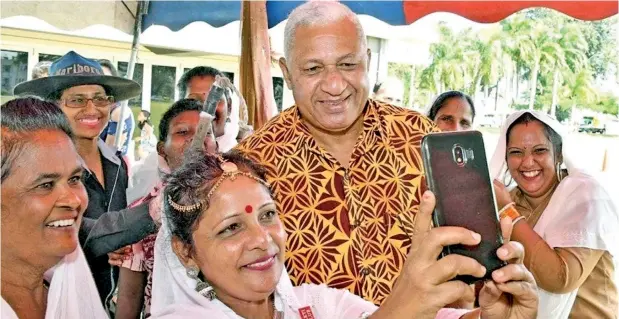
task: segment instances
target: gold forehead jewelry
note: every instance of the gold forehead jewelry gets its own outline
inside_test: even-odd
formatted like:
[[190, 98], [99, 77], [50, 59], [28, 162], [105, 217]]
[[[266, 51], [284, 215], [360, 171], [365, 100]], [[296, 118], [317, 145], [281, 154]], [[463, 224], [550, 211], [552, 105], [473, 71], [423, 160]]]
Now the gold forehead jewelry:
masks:
[[200, 208], [201, 208], [204, 203], [208, 206], [208, 201], [212, 196], [216, 190], [220, 187], [224, 180], [228, 179], [233, 181], [240, 175], [254, 180], [261, 184], [270, 189], [270, 185], [266, 181], [247, 172], [241, 171], [238, 169], [237, 165], [231, 162], [225, 161], [222, 156], [218, 154], [218, 158], [220, 162], [220, 167], [224, 173], [220, 176], [217, 180], [211, 189], [208, 193], [206, 197], [206, 202], [203, 200], [191, 205], [182, 205], [175, 203], [172, 199], [168, 194], [168, 201], [171, 206], [176, 210], [184, 213], [191, 212]]
[[185, 213], [193, 211], [200, 208], [202, 204], [202, 202], [201, 201], [192, 205], [182, 205], [175, 203], [172, 199], [170, 195], [168, 195], [168, 201], [171, 206], [176, 210]]

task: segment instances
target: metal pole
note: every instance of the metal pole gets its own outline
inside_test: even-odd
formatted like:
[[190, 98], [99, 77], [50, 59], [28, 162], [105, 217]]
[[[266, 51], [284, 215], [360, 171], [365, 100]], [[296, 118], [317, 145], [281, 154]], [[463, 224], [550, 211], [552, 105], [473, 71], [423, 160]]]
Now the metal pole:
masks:
[[[139, 43], [140, 35], [142, 31], [142, 27], [143, 17], [146, 13], [148, 6], [148, 1], [138, 1], [137, 7], [136, 18], [134, 25], [132, 48], [126, 76], [127, 79], [133, 79], [138, 50], [139, 50]], [[128, 101], [121, 102], [120, 119], [118, 124], [116, 133], [115, 138], [115, 145], [116, 149], [121, 149], [121, 135], [123, 131], [124, 127], [125, 118], [125, 112], [128, 106]], [[128, 137], [129, 139], [132, 137]]]

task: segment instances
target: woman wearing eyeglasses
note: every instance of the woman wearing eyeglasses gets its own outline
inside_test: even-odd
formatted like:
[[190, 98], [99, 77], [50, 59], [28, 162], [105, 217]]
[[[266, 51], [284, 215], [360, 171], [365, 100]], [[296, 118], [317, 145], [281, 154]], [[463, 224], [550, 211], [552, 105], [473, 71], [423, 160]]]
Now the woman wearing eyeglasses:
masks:
[[[93, 60], [85, 58], [71, 51], [51, 65], [48, 77], [22, 83], [14, 88], [14, 94], [33, 94], [58, 104], [68, 119], [73, 132], [75, 145], [86, 169], [84, 184], [88, 195], [89, 203], [85, 212], [79, 235], [80, 242], [83, 246], [87, 237], [97, 221], [104, 217], [109, 218], [109, 212], [119, 212], [127, 207], [126, 189], [128, 185], [128, 168], [120, 153], [106, 145], [98, 136], [108, 123], [111, 106], [116, 101], [122, 101], [140, 95], [141, 88], [136, 82], [119, 77], [105, 75], [100, 64]], [[86, 255], [102, 301], [109, 300], [116, 284], [117, 276], [108, 263], [107, 252], [96, 256], [89, 253], [85, 246]], [[117, 227], [115, 219], [108, 224]]]

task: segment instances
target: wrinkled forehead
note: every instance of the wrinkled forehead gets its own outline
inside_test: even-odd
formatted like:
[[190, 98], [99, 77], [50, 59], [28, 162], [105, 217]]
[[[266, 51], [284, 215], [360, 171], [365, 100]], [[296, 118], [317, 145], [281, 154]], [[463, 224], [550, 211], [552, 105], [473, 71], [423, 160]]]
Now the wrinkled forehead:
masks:
[[292, 37], [292, 45], [290, 54], [291, 58], [302, 60], [309, 59], [317, 59], [349, 55], [353, 55], [357, 56], [365, 53], [366, 45], [365, 39], [361, 38], [356, 25], [349, 17], [343, 17], [333, 22], [319, 23], [308, 25], [299, 25]]
[[[82, 161], [78, 154], [70, 137], [63, 131], [56, 129], [42, 129], [31, 132], [13, 135], [22, 139], [23, 145], [12, 155], [17, 165], [13, 165], [13, 174], [23, 182], [27, 182], [34, 177], [42, 173], [69, 174], [73, 171], [82, 167]], [[56, 159], [50, 161], [50, 158]]]
[[447, 115], [467, 117], [472, 117], [472, 110], [471, 106], [465, 98], [459, 97], [453, 97], [444, 102], [442, 106], [437, 112], [437, 115]]

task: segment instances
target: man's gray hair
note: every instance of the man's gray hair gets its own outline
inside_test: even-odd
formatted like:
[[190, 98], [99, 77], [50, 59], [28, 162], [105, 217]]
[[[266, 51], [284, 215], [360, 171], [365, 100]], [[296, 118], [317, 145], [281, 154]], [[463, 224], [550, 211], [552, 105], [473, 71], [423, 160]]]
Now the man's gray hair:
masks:
[[293, 48], [295, 34], [298, 27], [313, 26], [321, 26], [340, 21], [341, 19], [348, 18], [355, 24], [357, 31], [358, 39], [362, 47], [367, 47], [367, 40], [361, 24], [355, 13], [342, 3], [334, 1], [309, 1], [294, 9], [289, 16], [285, 27], [284, 36], [284, 54], [287, 61], [289, 61], [290, 55]]
[[36, 79], [46, 77], [48, 76], [50, 65], [51, 67], [52, 62], [48, 61], [41, 61], [43, 62], [38, 62], [34, 67], [32, 71], [32, 80]]

